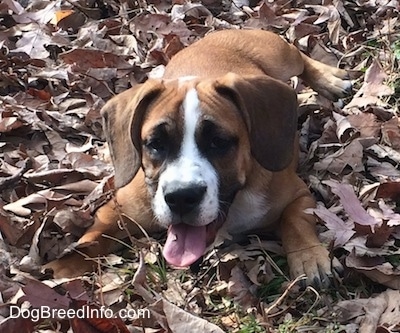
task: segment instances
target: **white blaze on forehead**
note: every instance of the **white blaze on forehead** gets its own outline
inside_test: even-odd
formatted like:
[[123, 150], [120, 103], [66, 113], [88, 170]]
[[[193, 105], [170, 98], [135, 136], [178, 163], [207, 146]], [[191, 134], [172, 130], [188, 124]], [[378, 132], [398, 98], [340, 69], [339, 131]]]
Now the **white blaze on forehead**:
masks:
[[180, 157], [182, 159], [191, 159], [195, 164], [199, 157], [200, 153], [199, 153], [197, 145], [195, 141], [196, 129], [198, 123], [200, 118], [201, 113], [199, 107], [199, 101], [197, 91], [192, 87], [187, 93], [183, 102], [184, 120], [184, 129], [183, 140], [181, 148]]
[[164, 190], [168, 190], [168, 186], [179, 184], [181, 188], [188, 187], [192, 187], [197, 185], [206, 186], [207, 189], [204, 198], [200, 204], [198, 217], [189, 223], [196, 225], [206, 225], [216, 219], [218, 215], [219, 206], [218, 197], [218, 177], [214, 168], [211, 164], [200, 152], [196, 142], [196, 130], [200, 122], [202, 113], [198, 94], [195, 88], [191, 88], [187, 92], [182, 104], [183, 118], [183, 136], [179, 154], [176, 160], [170, 162], [160, 176], [157, 190], [153, 202], [153, 209], [155, 214], [162, 224], [168, 225], [172, 223], [172, 214], [164, 198]]

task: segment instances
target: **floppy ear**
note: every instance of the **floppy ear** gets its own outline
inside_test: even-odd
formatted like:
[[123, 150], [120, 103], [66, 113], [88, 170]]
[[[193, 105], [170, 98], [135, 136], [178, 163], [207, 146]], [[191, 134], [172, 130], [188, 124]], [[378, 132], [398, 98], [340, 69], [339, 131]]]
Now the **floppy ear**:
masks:
[[284, 83], [269, 77], [252, 75], [248, 76], [240, 76], [236, 74], [230, 73], [217, 80], [215, 87], [216, 91], [229, 99], [235, 104], [241, 113], [246, 123], [248, 130], [252, 154], [258, 163], [267, 170], [274, 171], [279, 171], [287, 167], [292, 160], [293, 156], [294, 142], [297, 126], [297, 96], [294, 90]]
[[147, 109], [149, 105], [164, 88], [160, 80], [148, 80], [145, 84], [138, 85], [114, 97], [105, 104], [101, 111], [104, 129], [115, 171], [115, 187], [119, 188], [124, 186], [130, 182], [136, 174], [141, 165], [141, 148], [140, 135], [142, 123]]

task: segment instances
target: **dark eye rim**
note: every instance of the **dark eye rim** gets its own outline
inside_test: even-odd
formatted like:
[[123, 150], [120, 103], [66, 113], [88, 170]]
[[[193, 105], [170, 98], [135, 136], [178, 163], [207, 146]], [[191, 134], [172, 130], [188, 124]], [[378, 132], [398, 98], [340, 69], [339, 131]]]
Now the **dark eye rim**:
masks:
[[230, 137], [218, 135], [214, 135], [210, 140], [208, 146], [208, 150], [211, 152], [222, 154], [229, 152], [231, 149], [237, 145], [238, 139], [235, 137]]
[[227, 153], [238, 144], [239, 140], [237, 136], [232, 133], [229, 133], [225, 131], [223, 126], [222, 126], [216, 122], [211, 118], [207, 118], [203, 120], [203, 125], [201, 131], [202, 143], [203, 151], [212, 155], [217, 154], [221, 155]]
[[143, 145], [146, 149], [148, 151], [154, 153], [162, 153], [166, 151], [167, 147], [166, 143], [164, 142], [166, 141], [161, 138], [158, 137], [152, 138], [146, 140]]
[[234, 141], [232, 138], [228, 138], [220, 136], [215, 136], [211, 138], [210, 143], [210, 148], [213, 149], [227, 149], [231, 147], [234, 143]]
[[157, 155], [162, 155], [166, 154], [169, 147], [169, 142], [167, 130], [168, 122], [164, 120], [155, 126], [149, 134], [143, 139], [142, 146], [143, 149], [156, 158], [161, 157]]

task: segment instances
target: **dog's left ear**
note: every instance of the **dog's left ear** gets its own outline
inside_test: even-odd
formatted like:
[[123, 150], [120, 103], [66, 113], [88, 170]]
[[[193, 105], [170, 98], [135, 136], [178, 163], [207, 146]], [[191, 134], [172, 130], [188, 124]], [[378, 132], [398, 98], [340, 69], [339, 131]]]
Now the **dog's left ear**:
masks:
[[229, 73], [216, 81], [214, 86], [217, 92], [234, 103], [241, 113], [248, 128], [252, 154], [259, 164], [266, 169], [272, 171], [281, 171], [289, 165], [293, 158], [294, 142], [297, 126], [297, 96], [294, 90], [286, 84], [282, 82], [266, 76], [259, 76], [251, 75], [241, 76], [233, 73]]
[[160, 80], [150, 80], [138, 85], [114, 97], [105, 104], [101, 111], [103, 118], [104, 129], [115, 171], [115, 187], [118, 188], [125, 186], [133, 179], [141, 165], [141, 148], [140, 135], [142, 123], [151, 102], [157, 97], [164, 87]]

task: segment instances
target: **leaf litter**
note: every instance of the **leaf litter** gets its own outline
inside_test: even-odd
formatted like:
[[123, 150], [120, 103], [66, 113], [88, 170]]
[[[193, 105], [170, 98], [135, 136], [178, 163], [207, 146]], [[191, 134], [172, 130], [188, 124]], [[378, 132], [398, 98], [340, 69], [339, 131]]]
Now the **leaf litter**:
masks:
[[[153, 0], [149, 1], [27, 1], [3, 0], [0, 5], [0, 232], [1, 269], [0, 290], [3, 305], [0, 311], [0, 332], [224, 332], [300, 332], [395, 332], [400, 328], [400, 273], [400, 182], [399, 77], [400, 46], [399, 5], [397, 1], [298, 1], [295, 8], [288, 1], [228, 1], [210, 0], [199, 2]], [[213, 249], [199, 266], [177, 271], [168, 268], [160, 255], [160, 237], [124, 240], [125, 251], [98, 259], [99, 269], [95, 274], [75, 279], [51, 280], [49, 275], [40, 271], [40, 265], [74, 249], [76, 241], [93, 221], [92, 213], [105, 202], [113, 198], [112, 168], [107, 145], [104, 141], [99, 110], [110, 97], [150, 77], [158, 76], [173, 55], [213, 30], [240, 28], [268, 29], [278, 33], [318, 60], [348, 69], [354, 81], [354, 94], [335, 104], [312, 92], [299, 81], [294, 82], [300, 102], [301, 161], [299, 171], [320, 203], [313, 212], [321, 222], [320, 237], [347, 268], [345, 276], [329, 290], [300, 289], [298, 281], [290, 281], [282, 249], [277, 241], [250, 237], [246, 242]], [[104, 305], [115, 313], [121, 309], [149, 309], [151, 318], [91, 318], [64, 320], [60, 318], [34, 320], [9, 317], [12, 304], [31, 309], [45, 306], [61, 309], [99, 308]]]

